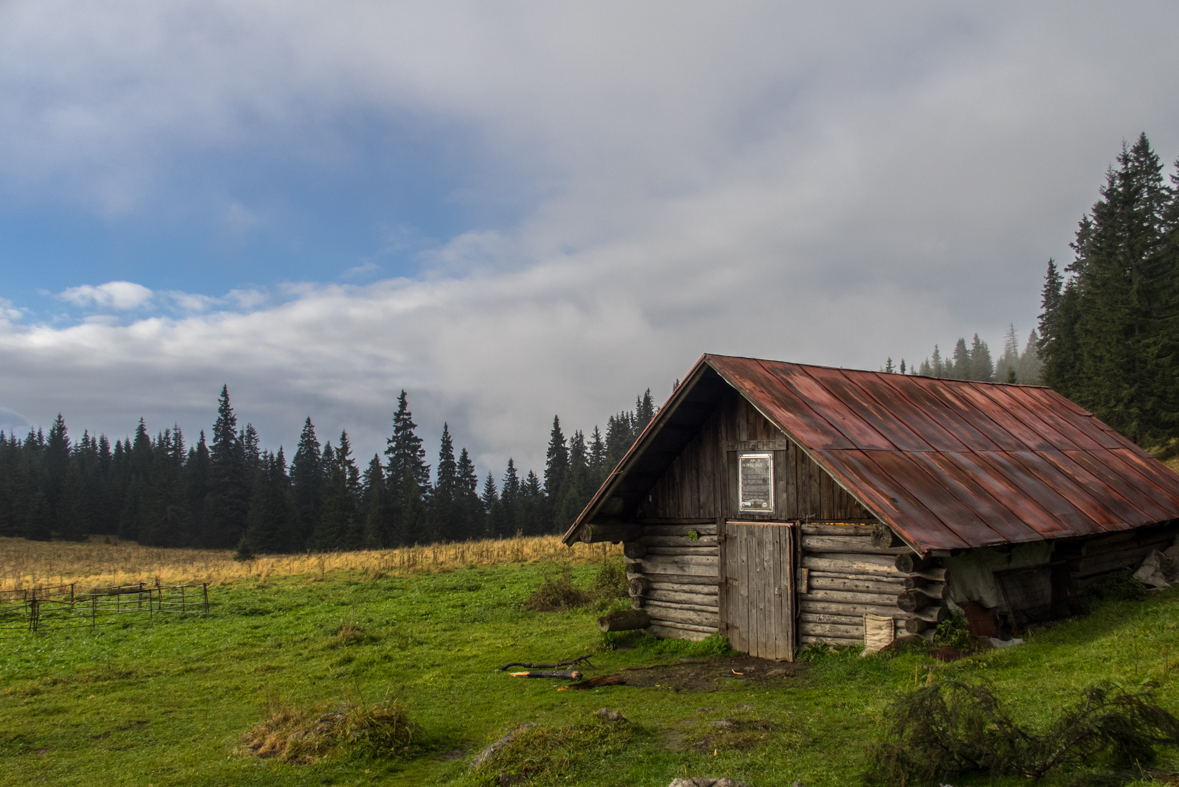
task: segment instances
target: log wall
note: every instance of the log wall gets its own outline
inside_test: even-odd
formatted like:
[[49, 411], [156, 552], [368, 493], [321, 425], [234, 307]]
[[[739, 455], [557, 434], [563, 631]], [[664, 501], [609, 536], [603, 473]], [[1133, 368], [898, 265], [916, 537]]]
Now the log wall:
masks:
[[683, 519], [642, 523], [638, 540], [624, 545], [633, 608], [645, 610], [653, 621], [647, 630], [657, 637], [699, 640], [716, 631], [719, 623], [718, 549], [716, 520]]
[[1179, 532], [1179, 523], [1173, 523], [1091, 538], [1079, 543], [1058, 545], [1054, 551], [1054, 559], [1065, 559], [1074, 584], [1078, 591], [1085, 591], [1107, 580], [1116, 572], [1136, 569], [1153, 550], [1164, 551], [1171, 546]]
[[864, 640], [864, 616], [870, 614], [895, 619], [897, 636], [921, 634], [931, 638], [933, 627], [948, 614], [941, 603], [945, 590], [945, 570], [931, 566], [908, 572], [897, 570], [897, 555], [913, 553], [906, 547], [877, 547], [872, 544], [873, 527], [869, 525], [842, 525], [802, 524], [799, 528], [799, 566], [797, 572], [798, 643], [802, 646], [820, 644], [863, 646]]
[[[704, 425], [654, 486], [643, 509], [645, 519], [706, 519], [714, 522], [718, 518], [775, 521], [815, 520], [868, 521], [873, 518], [860, 504], [735, 390], [731, 390]], [[759, 515], [739, 511], [737, 497], [737, 455], [743, 451], [772, 451], [774, 456], [775, 509], [771, 514]]]

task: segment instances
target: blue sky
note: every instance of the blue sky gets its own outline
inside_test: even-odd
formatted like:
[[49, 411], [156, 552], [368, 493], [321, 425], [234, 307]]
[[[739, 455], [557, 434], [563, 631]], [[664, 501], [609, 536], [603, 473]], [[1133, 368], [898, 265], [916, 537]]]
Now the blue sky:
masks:
[[1179, 56], [1172, 40], [1179, 13], [1171, 3], [966, 4], [945, 2], [794, 4], [649, 4], [197, 2], [68, 3], [40, 0], [0, 5], [0, 425], [48, 424], [61, 411], [71, 428], [125, 435], [142, 416], [153, 433], [178, 422], [190, 437], [213, 422], [217, 392], [227, 383], [241, 419], [256, 424], [267, 447], [291, 446], [308, 415], [326, 440], [347, 429], [361, 458], [383, 447], [398, 392], [405, 387], [427, 445], [434, 446], [444, 420], [485, 470], [501, 473], [508, 456], [539, 470], [552, 416], [587, 432], [648, 387], [660, 401], [703, 351], [877, 369], [887, 356], [916, 360], [977, 331], [997, 349], [1011, 322], [1023, 336], [1033, 327], [1046, 259], [1068, 260], [1071, 236], [1123, 141], [1145, 130], [1165, 161], [1179, 157]]

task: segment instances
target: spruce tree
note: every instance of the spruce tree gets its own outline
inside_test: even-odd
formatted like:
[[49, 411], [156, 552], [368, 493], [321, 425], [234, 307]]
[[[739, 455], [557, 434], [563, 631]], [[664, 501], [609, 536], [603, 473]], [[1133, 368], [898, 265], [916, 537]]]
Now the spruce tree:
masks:
[[949, 370], [949, 376], [954, 379], [965, 380], [971, 379], [972, 367], [969, 349], [964, 338], [959, 338], [954, 348], [952, 366]]
[[[1116, 168], [1109, 171], [1099, 200], [1082, 222], [1073, 245], [1076, 256], [1069, 268], [1077, 299], [1075, 333], [1081, 361], [1068, 382], [1077, 401], [1134, 441], [1147, 446], [1169, 440], [1176, 428], [1176, 410], [1171, 404], [1175, 367], [1169, 364], [1167, 352], [1159, 353], [1160, 326], [1174, 322], [1156, 295], [1166, 278], [1164, 265], [1166, 216], [1171, 194], [1163, 179], [1161, 163], [1143, 134], [1133, 146], [1124, 146]], [[1066, 287], [1057, 312], [1065, 308]]]
[[483, 506], [479, 496], [478, 479], [473, 463], [465, 446], [460, 453], [456, 469], [458, 484], [458, 538], [465, 540], [481, 537], [484, 533], [485, 515]]
[[203, 533], [204, 515], [204, 502], [209, 490], [210, 455], [204, 430], [200, 430], [198, 443], [189, 452], [185, 465], [185, 485], [187, 492], [190, 526], [192, 533], [189, 540], [191, 544], [207, 543]]
[[969, 365], [970, 375], [967, 379], [978, 381], [991, 381], [994, 377], [994, 366], [988, 345], [975, 333], [973, 339], [969, 353]]
[[391, 535], [386, 527], [389, 520], [387, 484], [382, 463], [379, 455], [375, 453], [364, 473], [362, 481], [362, 497], [361, 506], [364, 525], [364, 540], [366, 548], [373, 549], [389, 546]]
[[293, 547], [299, 548], [308, 543], [312, 533], [319, 521], [325, 480], [320, 443], [317, 438], [311, 419], [307, 417], [301, 433], [294, 458], [291, 465], [290, 474], [296, 509], [297, 523]]
[[457, 502], [458, 492], [458, 467], [454, 453], [453, 442], [449, 432], [448, 424], [444, 422], [444, 428], [440, 442], [439, 459], [436, 472], [436, 478], [431, 499], [431, 507], [433, 523], [433, 530], [441, 540], [448, 541], [460, 540]]
[[558, 416], [554, 416], [550, 437], [546, 453], [546, 463], [544, 479], [544, 492], [546, 500], [546, 518], [551, 522], [556, 516], [569, 470], [569, 451], [566, 439], [563, 434]]
[[657, 411], [649, 387], [636, 401], [636, 407], [632, 421], [632, 444], [642, 432], [654, 417]]
[[590, 473], [590, 457], [583, 433], [578, 429], [570, 443], [569, 476], [562, 495], [554, 525], [554, 532], [565, 532], [576, 518], [592, 493]]
[[255, 473], [243, 544], [249, 552], [262, 554], [288, 552], [292, 550], [292, 539], [297, 535], [296, 510], [284, 455], [281, 446], [278, 453], [261, 452]]
[[324, 463], [327, 473], [322, 510], [319, 525], [313, 534], [312, 547], [322, 552], [337, 549], [353, 550], [362, 548], [366, 539], [359, 509], [360, 482], [358, 469], [351, 455], [350, 443], [346, 433], [342, 431], [338, 445], [333, 451], [330, 442], [324, 449]]
[[525, 536], [534, 536], [539, 535], [551, 529], [551, 520], [546, 515], [547, 506], [539, 476], [534, 471], [530, 470], [520, 485], [520, 491], [517, 501], [517, 527]]
[[520, 527], [518, 506], [521, 490], [521, 483], [513, 459], [509, 458], [507, 468], [500, 489], [500, 502], [503, 509], [504, 521], [502, 526], [504, 530], [496, 533], [501, 536], [513, 536]]
[[49, 431], [44, 452], [44, 491], [50, 519], [60, 523], [61, 516], [58, 510], [58, 505], [66, 475], [70, 462], [70, 452], [71, 446], [63, 416], [59, 413]]
[[219, 399], [218, 416], [213, 428], [213, 440], [210, 449], [209, 490], [205, 500], [203, 534], [206, 546], [218, 548], [232, 548], [239, 544], [245, 530], [249, 504], [246, 455], [241, 438], [237, 431], [237, 421], [230, 402], [227, 386], [223, 386]]
[[405, 390], [401, 390], [398, 401], [398, 408], [393, 419], [393, 434], [388, 440], [385, 452], [387, 459], [386, 479], [389, 486], [395, 539], [398, 544], [410, 545], [427, 541], [431, 530], [426, 507], [429, 491], [429, 479], [430, 467], [425, 461], [425, 452], [421, 440], [416, 434]]
[[[499, 497], [497, 488], [491, 472], [489, 471], [485, 480], [480, 498], [485, 517], [489, 516], [491, 511], [492, 505], [499, 502]], [[501, 534], [497, 531], [489, 527], [484, 532], [484, 537], [495, 537]]]
[[595, 424], [589, 443], [589, 486], [595, 490], [602, 484], [609, 469], [607, 465], [607, 455], [605, 441], [599, 427]]

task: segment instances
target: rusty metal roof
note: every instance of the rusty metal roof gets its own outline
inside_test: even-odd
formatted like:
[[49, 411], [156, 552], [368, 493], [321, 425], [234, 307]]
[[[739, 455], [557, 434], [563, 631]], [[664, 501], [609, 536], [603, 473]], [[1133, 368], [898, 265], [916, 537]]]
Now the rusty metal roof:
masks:
[[[716, 376], [738, 391], [883, 522], [919, 551], [969, 548], [1102, 534], [1179, 518], [1179, 476], [1086, 411], [1050, 389], [1036, 386], [982, 383], [833, 368], [706, 354], [628, 453], [566, 535], [567, 541], [582, 523], [592, 521], [617, 500], [624, 511], [629, 500], [649, 488], [687, 441], [682, 432], [693, 411], [692, 401], [715, 397]], [[669, 437], [661, 435], [670, 421], [679, 421]]]

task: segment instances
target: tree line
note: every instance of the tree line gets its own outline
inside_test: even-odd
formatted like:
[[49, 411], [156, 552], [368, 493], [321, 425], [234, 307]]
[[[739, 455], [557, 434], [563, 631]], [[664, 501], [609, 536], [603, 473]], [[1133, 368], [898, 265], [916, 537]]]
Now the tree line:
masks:
[[1132, 146], [1124, 144], [1115, 166], [1109, 169], [1098, 200], [1080, 222], [1072, 245], [1074, 260], [1062, 271], [1049, 259], [1043, 291], [1039, 349], [1044, 359], [1043, 382], [1068, 397], [1140, 445], [1154, 448], [1170, 444], [1179, 431], [1179, 161], [1168, 183], [1160, 160], [1143, 133]]
[[531, 470], [522, 474], [511, 458], [499, 483], [490, 471], [481, 483], [466, 447], [456, 451], [448, 425], [444, 424], [433, 472], [402, 390], [383, 457], [376, 453], [363, 469], [358, 465], [345, 430], [335, 442], [321, 443], [308, 416], [289, 464], [283, 448], [275, 452], [261, 449], [257, 431], [250, 423], [240, 429], [226, 387], [222, 388], [210, 443], [202, 429], [196, 445], [188, 446], [178, 425], [151, 436], [141, 418], [133, 436], [112, 444], [105, 435], [72, 441], [61, 414], [47, 432], [32, 429], [23, 439], [0, 431], [0, 536], [81, 540], [97, 534], [153, 545], [237, 548], [240, 554], [349, 550], [558, 532], [569, 525], [656, 412], [649, 390], [636, 399], [635, 409], [609, 416], [605, 435], [596, 425], [588, 437], [579, 429], [567, 440], [557, 416], [553, 419], [543, 479]]
[[940, 378], [1007, 383], [1025, 382], [1033, 383], [1039, 380], [1042, 366], [1039, 350], [1039, 337], [1035, 329], [1031, 331], [1021, 352], [1015, 328], [1011, 323], [1005, 338], [1004, 353], [995, 360], [987, 343], [976, 333], [969, 346], [964, 336], [958, 339], [950, 357], [942, 357], [939, 345], [935, 344], [932, 354], [921, 362], [919, 366], [907, 368], [905, 360], [901, 359], [899, 367], [894, 367], [891, 356], [881, 371]]
[[970, 344], [960, 337], [950, 358], [942, 358], [938, 348], [915, 369], [906, 367], [904, 359], [896, 369], [890, 357], [882, 371], [948, 378], [1013, 383], [1039, 383], [1055, 389], [1140, 445], [1150, 448], [1173, 447], [1179, 432], [1179, 160], [1168, 180], [1163, 165], [1143, 132], [1133, 145], [1124, 144], [1100, 191], [1099, 199], [1080, 221], [1072, 244], [1074, 260], [1061, 271], [1053, 258], [1048, 261], [1038, 323], [1020, 352], [1013, 325], [1008, 331], [1003, 356], [995, 363], [985, 342], [976, 334]]

